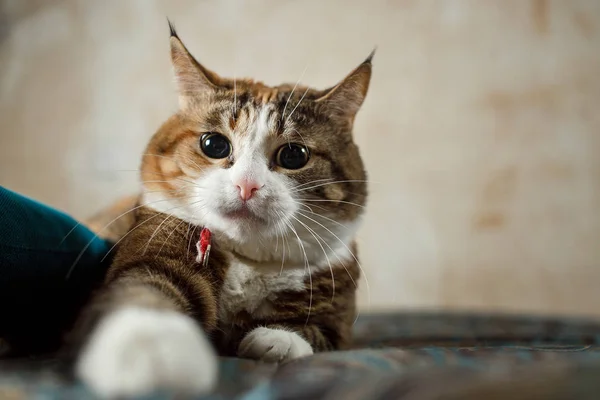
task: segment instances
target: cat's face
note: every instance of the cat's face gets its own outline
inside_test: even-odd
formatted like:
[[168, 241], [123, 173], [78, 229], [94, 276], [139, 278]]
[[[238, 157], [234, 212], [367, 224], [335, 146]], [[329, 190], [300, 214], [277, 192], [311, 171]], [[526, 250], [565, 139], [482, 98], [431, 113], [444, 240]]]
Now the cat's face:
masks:
[[367, 92], [371, 71], [370, 58], [332, 89], [322, 91], [294, 85], [268, 86], [248, 80], [230, 80], [219, 77], [196, 62], [174, 34], [171, 39], [173, 62], [180, 92], [180, 112], [168, 120], [153, 137], [143, 158], [142, 169], [146, 203], [156, 209], [198, 225], [206, 226], [218, 235], [229, 240], [234, 248], [250, 258], [265, 260], [303, 253], [335, 256], [335, 249], [349, 244], [366, 200], [366, 176], [358, 150], [352, 139], [353, 120]]

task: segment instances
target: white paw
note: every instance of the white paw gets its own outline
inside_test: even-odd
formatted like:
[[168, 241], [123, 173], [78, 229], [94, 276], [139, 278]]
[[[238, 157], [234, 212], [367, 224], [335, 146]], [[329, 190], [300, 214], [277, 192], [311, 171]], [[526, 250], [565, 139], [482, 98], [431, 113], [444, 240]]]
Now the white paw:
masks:
[[297, 333], [279, 329], [273, 329], [261, 327], [253, 330], [247, 334], [241, 342], [238, 349], [238, 355], [241, 357], [256, 359], [268, 362], [283, 362], [313, 354], [313, 350], [310, 344]]
[[83, 350], [76, 365], [76, 374], [94, 391], [100, 396], [108, 398], [142, 396], [158, 389], [166, 389], [188, 394], [201, 394], [209, 392], [217, 382], [218, 364], [213, 348], [201, 330], [192, 319], [179, 313], [138, 308], [125, 308], [109, 315], [102, 320]]

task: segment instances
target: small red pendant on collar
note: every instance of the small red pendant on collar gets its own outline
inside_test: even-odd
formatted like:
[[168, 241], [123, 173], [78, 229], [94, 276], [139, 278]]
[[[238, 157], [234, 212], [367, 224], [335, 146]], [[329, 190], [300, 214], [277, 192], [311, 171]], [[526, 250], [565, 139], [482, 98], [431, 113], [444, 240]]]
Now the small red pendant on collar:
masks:
[[200, 234], [200, 238], [196, 245], [198, 253], [196, 259], [197, 262], [201, 264], [205, 267], [208, 265], [208, 261], [210, 253], [211, 245], [211, 233], [209, 229], [203, 228]]

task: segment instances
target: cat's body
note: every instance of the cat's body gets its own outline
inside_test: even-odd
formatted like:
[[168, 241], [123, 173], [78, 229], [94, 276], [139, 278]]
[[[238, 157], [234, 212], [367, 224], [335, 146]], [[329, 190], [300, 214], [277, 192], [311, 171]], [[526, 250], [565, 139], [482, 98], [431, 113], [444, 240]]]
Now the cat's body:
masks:
[[[83, 342], [76, 372], [101, 395], [110, 396], [141, 394], [160, 387], [197, 393], [209, 390], [216, 378], [216, 361], [211, 342], [221, 354], [280, 362], [327, 350], [340, 349], [349, 345], [355, 313], [355, 295], [360, 269], [353, 240], [366, 199], [366, 177], [358, 151], [352, 140], [352, 122], [367, 92], [371, 70], [370, 57], [336, 87], [322, 91], [289, 85], [270, 87], [248, 80], [234, 81], [223, 79], [196, 62], [172, 30], [171, 44], [172, 58], [179, 84], [181, 111], [164, 123], [149, 143], [142, 161], [143, 190], [128, 233], [119, 240], [114, 260], [104, 285], [80, 319], [74, 336]], [[207, 266], [196, 261], [196, 246], [202, 226], [214, 232]]]

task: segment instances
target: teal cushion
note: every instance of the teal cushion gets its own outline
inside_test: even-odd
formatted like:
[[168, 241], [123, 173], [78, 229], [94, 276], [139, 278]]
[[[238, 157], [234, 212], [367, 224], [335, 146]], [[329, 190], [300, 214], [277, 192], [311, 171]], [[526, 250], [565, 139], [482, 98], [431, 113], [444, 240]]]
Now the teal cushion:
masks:
[[[66, 214], [0, 186], [0, 336], [16, 342], [29, 342], [44, 332], [52, 336], [49, 340], [56, 342], [58, 334], [62, 332], [94, 288], [100, 283], [110, 262], [110, 257], [105, 257], [113, 244], [95, 236], [91, 231]], [[56, 330], [57, 334], [51, 335], [52, 329]]]

